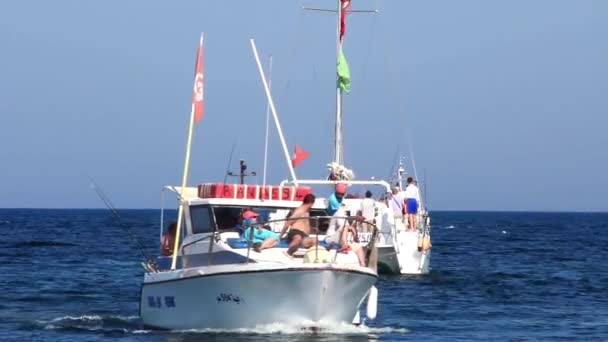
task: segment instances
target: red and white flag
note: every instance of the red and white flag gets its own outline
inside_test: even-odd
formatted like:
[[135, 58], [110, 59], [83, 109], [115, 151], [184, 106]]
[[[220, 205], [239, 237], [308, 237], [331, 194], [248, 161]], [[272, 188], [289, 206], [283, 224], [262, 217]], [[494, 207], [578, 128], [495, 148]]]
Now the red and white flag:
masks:
[[199, 46], [197, 51], [197, 55], [195, 67], [195, 76], [193, 90], [193, 110], [196, 123], [201, 120], [203, 116], [204, 100], [204, 88], [203, 86], [204, 82], [203, 59], [203, 35], [201, 34]]
[[341, 7], [342, 5], [341, 12], [341, 16], [340, 21], [341, 19], [340, 34], [340, 39], [341, 43], [343, 41], [343, 37], [345, 33], [346, 27], [346, 13], [350, 8], [351, 4], [351, 0], [341, 0]]
[[297, 167], [300, 163], [308, 157], [310, 153], [301, 149], [300, 149], [298, 145], [295, 145], [295, 152], [293, 160], [292, 158], [292, 163], [293, 167]]

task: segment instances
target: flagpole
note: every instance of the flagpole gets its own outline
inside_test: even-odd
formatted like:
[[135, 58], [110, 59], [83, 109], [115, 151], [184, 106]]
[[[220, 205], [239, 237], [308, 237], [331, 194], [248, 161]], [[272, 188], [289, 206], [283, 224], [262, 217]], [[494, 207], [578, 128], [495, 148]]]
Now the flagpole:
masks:
[[282, 131], [278, 118], [270, 90], [267, 82], [265, 76], [259, 57], [255, 43], [254, 39], [251, 37], [250, 42], [257, 65], [259, 70], [260, 76], [262, 80], [264, 88], [271, 111], [273, 115], [276, 127], [279, 135], [288, 167], [294, 184], [297, 186], [298, 184], [294, 169], [289, 154]]
[[[266, 184], [267, 166], [268, 147], [269, 133], [270, 110], [270, 105], [268, 102], [267, 106], [266, 117], [266, 124], [265, 143], [264, 156], [263, 179], [263, 186], [267, 185]], [[272, 74], [272, 54], [269, 57], [269, 71], [268, 84], [269, 90], [271, 90]]]
[[[179, 199], [179, 205], [176, 230], [175, 235], [171, 269], [172, 270], [176, 269], [179, 244], [180, 244], [181, 230], [183, 219], [184, 195], [188, 178], [192, 138], [195, 119], [195, 105], [193, 101], [191, 110], [186, 151], [183, 174]], [[202, 52], [203, 38], [203, 33], [201, 33], [199, 47]]]
[[[342, 165], [343, 160], [342, 159], [342, 130], [341, 113], [342, 109], [341, 107], [342, 103], [341, 98], [341, 91], [339, 83], [339, 75], [336, 75], [336, 110], [335, 133], [335, 143], [334, 160], [338, 165]], [[338, 64], [340, 59], [341, 44], [340, 35], [341, 31], [342, 11], [342, 0], [337, 0], [337, 14], [336, 57], [336, 64]]]

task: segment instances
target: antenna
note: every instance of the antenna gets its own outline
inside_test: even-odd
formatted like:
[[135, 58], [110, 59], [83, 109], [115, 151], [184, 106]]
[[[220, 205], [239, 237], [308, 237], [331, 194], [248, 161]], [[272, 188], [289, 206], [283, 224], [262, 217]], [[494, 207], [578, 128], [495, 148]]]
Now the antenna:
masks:
[[254, 171], [248, 172], [250, 173], [244, 172], [247, 170], [247, 166], [245, 162], [245, 160], [241, 159], [240, 162], [240, 172], [237, 174], [230, 171], [227, 172], [227, 176], [239, 177], [240, 179], [240, 184], [244, 184], [245, 180], [245, 177], [250, 176], [255, 176], [258, 174]]
[[230, 173], [229, 169], [230, 169], [233, 153], [236, 145], [236, 143], [234, 140], [232, 146], [228, 161], [228, 165], [227, 166], [225, 175], [223, 183], [226, 183], [227, 178], [229, 173]]

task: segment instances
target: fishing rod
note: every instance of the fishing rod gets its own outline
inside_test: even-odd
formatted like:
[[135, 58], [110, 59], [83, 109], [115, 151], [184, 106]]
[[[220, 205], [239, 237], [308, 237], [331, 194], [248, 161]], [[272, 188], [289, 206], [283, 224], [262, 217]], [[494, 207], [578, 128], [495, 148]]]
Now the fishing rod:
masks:
[[151, 273], [156, 272], [159, 268], [154, 259], [147, 253], [145, 248], [142, 244], [137, 238], [129, 225], [123, 223], [120, 214], [113, 204], [101, 188], [94, 180], [92, 177], [88, 177], [91, 183], [91, 186], [95, 191], [98, 196], [104, 203], [106, 207], [110, 212], [115, 223], [117, 225], [127, 231], [128, 235], [135, 244], [140, 252], [143, 259], [142, 265], [146, 273]]
[[233, 141], [230, 154], [229, 157], [227, 168], [225, 173], [224, 182], [222, 183], [226, 183], [227, 179], [228, 176], [230, 172], [230, 168], [233, 155], [234, 150], [237, 142]]

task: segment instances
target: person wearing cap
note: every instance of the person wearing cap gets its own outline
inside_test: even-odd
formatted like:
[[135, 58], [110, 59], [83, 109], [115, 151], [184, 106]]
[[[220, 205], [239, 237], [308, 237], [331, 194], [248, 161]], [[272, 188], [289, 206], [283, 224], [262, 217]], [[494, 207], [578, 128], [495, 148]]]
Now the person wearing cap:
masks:
[[337, 183], [335, 187], [335, 192], [330, 195], [328, 199], [328, 205], [327, 209], [328, 215], [333, 216], [339, 209], [342, 204], [346, 191], [346, 184], [342, 183]]
[[[280, 238], [278, 234], [269, 230], [264, 228], [261, 224], [257, 223], [258, 213], [252, 210], [246, 210], [243, 215], [244, 238], [248, 241], [252, 241], [255, 252], [260, 252], [264, 249], [275, 247]], [[250, 235], [253, 231], [253, 236]]]
[[406, 213], [408, 220], [408, 231], [417, 231], [417, 214], [420, 201], [420, 196], [418, 187], [416, 186], [412, 177], [407, 177], [407, 186], [405, 192]]

